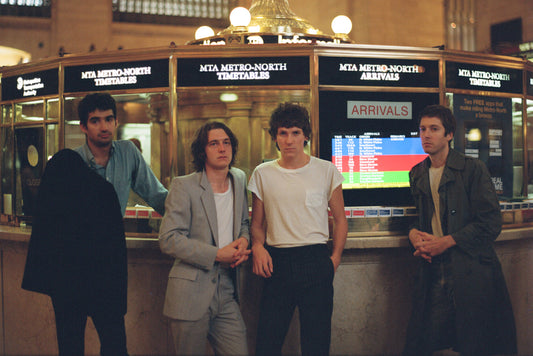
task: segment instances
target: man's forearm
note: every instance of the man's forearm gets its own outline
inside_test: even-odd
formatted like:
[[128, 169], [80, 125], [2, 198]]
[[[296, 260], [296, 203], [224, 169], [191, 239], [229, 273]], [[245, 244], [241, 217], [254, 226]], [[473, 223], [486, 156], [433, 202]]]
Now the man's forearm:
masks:
[[333, 229], [332, 240], [332, 257], [338, 258], [340, 260], [343, 251], [346, 243], [347, 237], [348, 228], [346, 220], [341, 220], [341, 222], [336, 222]]
[[252, 248], [255, 246], [264, 246], [266, 238], [266, 235], [264, 231], [265, 230], [253, 228], [250, 230], [251, 234], [251, 242]]

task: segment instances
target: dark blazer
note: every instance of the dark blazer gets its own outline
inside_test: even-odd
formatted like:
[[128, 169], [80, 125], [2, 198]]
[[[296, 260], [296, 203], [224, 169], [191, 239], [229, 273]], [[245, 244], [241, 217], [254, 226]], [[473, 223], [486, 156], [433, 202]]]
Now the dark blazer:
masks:
[[[199, 320], [208, 309], [216, 289], [216, 280], [218, 264], [215, 260], [219, 244], [217, 214], [213, 191], [204, 171], [173, 179], [165, 205], [165, 214], [160, 227], [159, 242], [161, 251], [176, 258], [169, 274], [163, 314], [173, 319], [190, 320]], [[236, 168], [231, 168], [229, 172], [233, 186], [234, 201], [233, 212], [233, 241], [242, 236], [249, 240], [249, 218], [246, 187], [246, 176], [244, 172]], [[238, 301], [239, 279], [235, 274], [235, 296]], [[237, 266], [236, 272], [240, 271]]]
[[55, 154], [47, 164], [40, 185], [24, 274], [21, 288], [53, 296], [59, 296], [73, 299], [85, 304], [89, 311], [126, 313], [127, 279], [127, 257], [123, 222], [119, 203], [113, 186], [87, 166], [77, 152], [66, 149]]
[[[506, 285], [499, 260], [494, 250], [493, 243], [500, 233], [502, 221], [499, 203], [488, 170], [482, 161], [468, 157], [452, 149], [449, 153], [439, 186], [440, 209], [442, 228], [444, 235], [450, 234], [458, 244], [448, 250], [450, 256], [456, 309], [456, 325], [458, 349], [461, 353], [475, 355], [512, 354], [516, 353], [516, 333], [513, 313]], [[428, 342], [428, 290], [431, 276], [429, 263], [421, 259], [419, 273], [415, 284], [413, 309], [407, 333], [407, 339], [404, 355], [430, 355]], [[411, 189], [418, 212], [418, 220], [413, 227], [425, 232], [431, 233], [431, 219], [434, 209], [429, 180], [430, 159], [428, 158], [411, 169], [410, 175]]]

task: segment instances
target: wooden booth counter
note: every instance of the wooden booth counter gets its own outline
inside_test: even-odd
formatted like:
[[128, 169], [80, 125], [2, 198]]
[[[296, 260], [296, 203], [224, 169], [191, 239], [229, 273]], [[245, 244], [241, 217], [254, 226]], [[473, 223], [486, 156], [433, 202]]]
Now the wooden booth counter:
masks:
[[[351, 233], [334, 281], [335, 295], [333, 318], [331, 355], [395, 355], [401, 353], [408, 318], [411, 308], [412, 279], [416, 265], [407, 245], [407, 237], [403, 235], [373, 236], [355, 236]], [[57, 348], [53, 310], [49, 297], [20, 289], [31, 229], [27, 227], [13, 227], [0, 225], [1, 308], [0, 331], [0, 353], [6, 355], [32, 355], [57, 354]], [[162, 314], [168, 272], [173, 260], [160, 252], [156, 235], [127, 237], [128, 259], [128, 311], [125, 318], [129, 354], [134, 355], [173, 355], [173, 347], [167, 319]], [[533, 355], [533, 309], [530, 297], [533, 293], [533, 229], [529, 224], [504, 229], [496, 243], [496, 249], [502, 265], [513, 304], [518, 335], [518, 349], [520, 355]], [[248, 329], [249, 344], [252, 351], [255, 341], [259, 300], [261, 293], [261, 280], [252, 273], [248, 262], [243, 273], [242, 310]], [[284, 346], [284, 354], [299, 354], [298, 320], [295, 316]], [[86, 354], [95, 355], [99, 353], [99, 341], [93, 325], [89, 320], [86, 335]]]

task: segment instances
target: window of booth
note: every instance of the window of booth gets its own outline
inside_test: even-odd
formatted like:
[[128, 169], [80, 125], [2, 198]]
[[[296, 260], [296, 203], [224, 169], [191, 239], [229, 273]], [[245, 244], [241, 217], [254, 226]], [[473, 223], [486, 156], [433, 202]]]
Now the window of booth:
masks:
[[413, 166], [425, 159], [427, 155], [423, 150], [420, 142], [418, 126], [418, 114], [425, 106], [438, 103], [439, 99], [437, 92], [420, 93], [387, 91], [374, 92], [346, 91], [324, 91], [319, 92], [320, 108], [320, 157], [332, 161], [345, 178], [343, 185], [343, 193], [346, 206], [410, 206], [414, 204], [409, 187], [409, 172]]
[[[164, 185], [168, 187], [168, 179], [164, 179], [169, 175], [168, 159], [169, 121], [169, 102], [167, 93], [140, 93], [138, 94], [118, 94], [113, 96], [117, 104], [117, 114], [118, 126], [115, 139], [120, 140], [136, 139], [140, 143], [139, 148], [145, 160], [150, 166], [156, 176]], [[85, 136], [80, 129], [77, 108], [79, 103], [83, 97], [66, 97], [64, 106], [65, 118], [65, 147], [73, 149], [85, 144]], [[132, 193], [128, 202], [128, 207], [147, 204]], [[55, 131], [49, 135], [57, 135]]]
[[42, 121], [44, 120], [44, 100], [38, 100], [36, 101], [27, 102], [19, 103], [15, 104], [15, 108], [14, 117], [15, 123], [30, 123]]
[[457, 121], [457, 126], [453, 144], [454, 148], [467, 155], [478, 158], [485, 162], [490, 173], [498, 195], [503, 199], [523, 198], [525, 194], [524, 189], [524, 171], [522, 103], [522, 99], [518, 98], [493, 97], [477, 95], [454, 94], [448, 93], [446, 97], [447, 104], [453, 111]]
[[527, 150], [528, 172], [528, 181], [527, 188], [528, 190], [527, 195], [529, 199], [533, 198], [533, 100], [527, 100], [527, 106], [526, 108], [527, 116], [526, 120], [527, 124]]
[[57, 98], [51, 98], [18, 103], [14, 104], [14, 125], [13, 136], [15, 181], [14, 182], [14, 214], [24, 219], [33, 216], [34, 212], [37, 193], [45, 163], [59, 148], [59, 132], [58, 125], [59, 111], [59, 102]]
[[0, 134], [0, 175], [1, 179], [0, 188], [0, 199], [2, 200], [1, 213], [7, 215], [12, 215], [13, 211], [12, 207], [14, 186], [13, 181], [13, 130], [10, 124], [11, 120], [12, 105], [1, 105]]
[[0, 117], [0, 124], [10, 124], [12, 119], [12, 114], [11, 116], [12, 109], [12, 105], [10, 104], [8, 105], [3, 105], [1, 106]]
[[1, 187], [2, 213], [6, 215], [15, 215], [24, 220], [33, 215], [37, 193], [45, 163], [59, 148], [60, 141], [59, 136], [58, 115], [59, 102], [57, 98], [52, 98], [2, 105], [1, 112], [0, 127], [1, 131], [0, 144], [2, 148], [0, 171], [2, 179]]
[[42, 125], [38, 126], [26, 126], [15, 126], [14, 132], [15, 142], [15, 215], [22, 217], [28, 217], [34, 215], [37, 193], [44, 167], [43, 156], [44, 138]]
[[49, 123], [46, 127], [45, 152], [46, 160], [49, 160], [59, 149], [60, 138], [59, 135], [59, 99], [51, 99], [46, 101], [46, 120], [53, 120], [57, 122], [57, 124]]
[[520, 198], [527, 197], [527, 193], [524, 189], [524, 171], [525, 167], [524, 156], [524, 145], [523, 114], [523, 100], [519, 98], [512, 98], [512, 124], [513, 130], [512, 139], [513, 161], [513, 197]]
[[298, 103], [310, 109], [310, 92], [306, 90], [263, 89], [259, 90], [237, 90], [229, 91], [224, 89], [208, 90], [184, 90], [178, 90], [178, 139], [178, 174], [181, 175], [193, 172], [191, 151], [190, 147], [196, 130], [205, 123], [211, 120], [223, 122], [233, 131], [239, 142], [235, 166], [242, 169], [249, 177], [256, 166], [261, 163], [278, 157], [278, 152], [268, 132], [271, 113], [280, 103], [287, 102]]

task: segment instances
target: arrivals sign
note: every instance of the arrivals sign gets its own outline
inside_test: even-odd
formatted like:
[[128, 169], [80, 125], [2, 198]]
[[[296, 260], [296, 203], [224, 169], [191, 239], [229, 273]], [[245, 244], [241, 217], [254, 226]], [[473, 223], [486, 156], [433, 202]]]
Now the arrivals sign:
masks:
[[347, 101], [347, 119], [401, 119], [410, 120], [413, 118], [412, 107], [412, 102], [371, 101]]
[[362, 58], [338, 57], [324, 57], [319, 57], [319, 85], [376, 86], [413, 87], [427, 87], [438, 88], [439, 84], [438, 67], [438, 61], [421, 60], [384, 59]]
[[515, 93], [522, 93], [522, 70], [516, 69], [486, 66], [468, 63], [450, 62], [446, 62], [446, 88], [478, 90]]
[[241, 58], [178, 58], [177, 67], [177, 87], [216, 86], [287, 85], [308, 85], [310, 80], [309, 57], [263, 57]]
[[150, 88], [169, 87], [169, 59], [158, 59], [154, 60], [127, 62], [96, 64], [69, 67], [65, 67], [65, 92], [75, 92], [98, 91], [125, 89]]
[[50, 70], [28, 73], [16, 76], [2, 78], [2, 100], [10, 100], [28, 98], [49, 95], [58, 94], [58, 68], [50, 69]]

